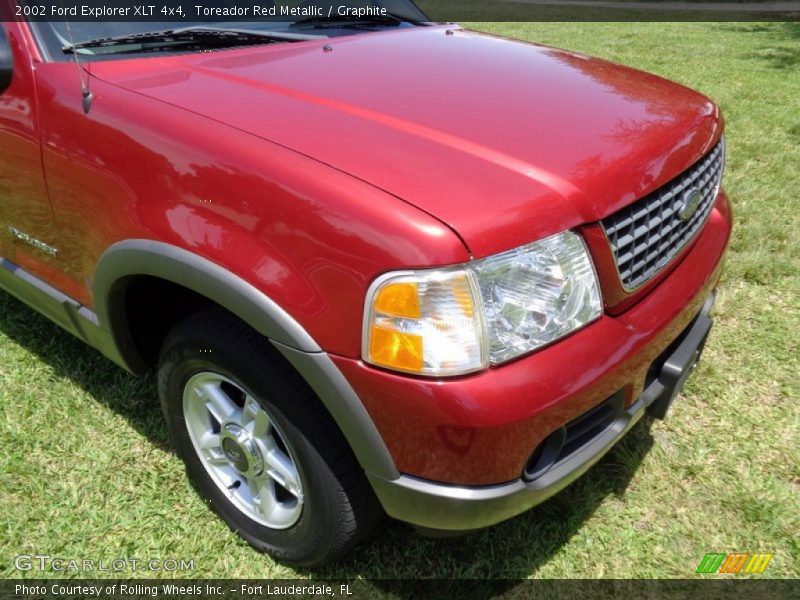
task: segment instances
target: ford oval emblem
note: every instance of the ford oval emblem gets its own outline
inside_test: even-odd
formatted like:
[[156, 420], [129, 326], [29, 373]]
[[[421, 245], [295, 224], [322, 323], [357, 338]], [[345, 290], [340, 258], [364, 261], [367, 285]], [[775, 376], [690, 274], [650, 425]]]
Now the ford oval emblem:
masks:
[[701, 190], [695, 187], [687, 191], [683, 196], [682, 204], [678, 214], [679, 218], [683, 221], [688, 221], [697, 211], [703, 196]]

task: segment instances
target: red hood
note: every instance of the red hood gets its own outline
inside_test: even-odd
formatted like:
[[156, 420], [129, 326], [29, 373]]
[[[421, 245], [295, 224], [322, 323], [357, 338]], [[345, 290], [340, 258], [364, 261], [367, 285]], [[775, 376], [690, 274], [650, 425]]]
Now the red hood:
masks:
[[305, 154], [383, 189], [433, 215], [457, 231], [478, 258], [578, 224], [595, 221], [669, 180], [709, 150], [722, 123], [714, 104], [704, 96], [661, 78], [581, 55], [459, 30], [449, 35], [446, 27], [432, 27], [213, 53], [92, 64], [93, 75], [114, 84], [209, 117]]

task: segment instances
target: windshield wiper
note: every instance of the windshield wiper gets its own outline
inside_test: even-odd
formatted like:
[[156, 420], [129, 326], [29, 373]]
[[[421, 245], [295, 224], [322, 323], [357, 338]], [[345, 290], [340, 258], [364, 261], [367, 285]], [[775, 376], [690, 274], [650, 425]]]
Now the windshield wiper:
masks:
[[185, 45], [200, 45], [204, 47], [227, 47], [274, 41], [303, 41], [324, 38], [328, 36], [274, 31], [264, 31], [240, 29], [228, 29], [205, 27], [187, 27], [183, 28], [128, 34], [87, 40], [67, 45], [62, 48], [64, 53], [71, 53], [83, 49], [110, 49], [109, 53], [115, 52], [120, 46], [136, 46], [120, 52], [132, 52]]
[[389, 13], [388, 14], [361, 17], [342, 15], [333, 15], [329, 17], [311, 17], [294, 22], [290, 27], [301, 27], [308, 26], [316, 28], [335, 27], [345, 27], [352, 28], [382, 26], [396, 26], [406, 23], [414, 24], [413, 22]]

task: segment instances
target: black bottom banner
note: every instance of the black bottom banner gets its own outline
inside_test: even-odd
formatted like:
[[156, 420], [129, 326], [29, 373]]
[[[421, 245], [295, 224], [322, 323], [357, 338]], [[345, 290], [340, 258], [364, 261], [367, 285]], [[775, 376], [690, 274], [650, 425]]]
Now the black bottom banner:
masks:
[[728, 579], [658, 580], [400, 580], [117, 580], [112, 579], [80, 580], [33, 579], [0, 581], [0, 600], [67, 600], [88, 598], [129, 600], [148, 599], [181, 599], [185, 598], [208, 599], [254, 600], [265, 598], [354, 598], [435, 598], [439, 599], [526, 598], [548, 599], [563, 598], [600, 599], [611, 598], [676, 599], [757, 598], [761, 600], [800, 598], [800, 580]]

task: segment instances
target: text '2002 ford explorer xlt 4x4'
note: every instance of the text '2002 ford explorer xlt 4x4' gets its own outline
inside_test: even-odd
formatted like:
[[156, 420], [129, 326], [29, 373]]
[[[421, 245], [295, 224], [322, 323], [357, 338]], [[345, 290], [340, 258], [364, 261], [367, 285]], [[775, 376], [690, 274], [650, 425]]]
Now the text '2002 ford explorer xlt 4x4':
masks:
[[409, 2], [386, 2], [394, 9], [379, 17], [199, 24], [157, 30], [145, 23], [4, 21], [0, 49], [0, 204], [3, 223], [1, 285], [133, 373], [156, 368], [162, 408], [189, 476], [206, 501], [248, 542], [284, 561], [313, 566], [340, 556], [364, 536], [384, 513], [425, 530], [465, 532], [511, 518], [551, 496], [588, 469], [645, 414], [662, 417], [697, 361], [711, 326], [710, 312], [731, 227], [731, 211], [721, 183], [725, 153], [722, 116], [709, 98], [658, 77], [574, 53], [432, 24]]

